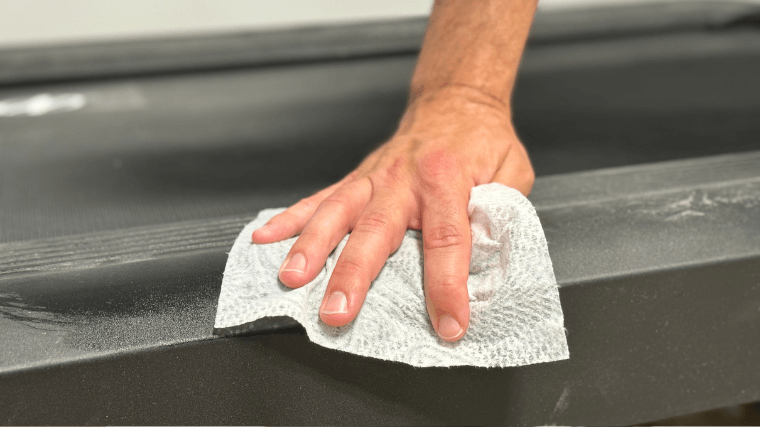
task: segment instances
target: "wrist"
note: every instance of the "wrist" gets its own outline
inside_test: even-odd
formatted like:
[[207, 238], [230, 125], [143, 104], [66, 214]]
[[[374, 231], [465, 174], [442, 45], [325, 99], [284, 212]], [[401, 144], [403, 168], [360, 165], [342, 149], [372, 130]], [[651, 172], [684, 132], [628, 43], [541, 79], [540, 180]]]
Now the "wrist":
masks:
[[498, 96], [487, 91], [475, 85], [451, 82], [438, 87], [426, 89], [425, 84], [412, 84], [409, 97], [408, 105], [410, 106], [419, 101], [428, 98], [438, 99], [439, 98], [455, 98], [485, 105], [507, 112], [510, 110], [509, 99], [505, 100]]
[[405, 113], [402, 117], [397, 134], [403, 134], [408, 133], [431, 126], [445, 127], [462, 120], [476, 120], [480, 124], [488, 126], [511, 127], [511, 109], [509, 104], [475, 87], [462, 84], [448, 84], [440, 88], [416, 91], [412, 89]]

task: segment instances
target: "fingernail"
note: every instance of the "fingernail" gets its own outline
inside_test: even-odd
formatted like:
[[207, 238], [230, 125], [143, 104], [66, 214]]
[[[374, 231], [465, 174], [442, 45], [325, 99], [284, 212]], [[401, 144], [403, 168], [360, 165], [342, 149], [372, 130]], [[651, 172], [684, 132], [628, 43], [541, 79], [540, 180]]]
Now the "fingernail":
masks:
[[342, 314], [347, 313], [347, 301], [346, 297], [344, 293], [340, 291], [336, 291], [331, 294], [322, 310], [322, 314]]
[[440, 336], [445, 339], [453, 339], [459, 336], [463, 331], [461, 326], [455, 319], [448, 315], [443, 315], [439, 320], [438, 331]]
[[295, 253], [297, 254], [292, 255], [286, 265], [282, 268], [281, 272], [290, 271], [298, 272], [302, 274], [305, 273], [306, 259], [304, 255], [300, 253]]

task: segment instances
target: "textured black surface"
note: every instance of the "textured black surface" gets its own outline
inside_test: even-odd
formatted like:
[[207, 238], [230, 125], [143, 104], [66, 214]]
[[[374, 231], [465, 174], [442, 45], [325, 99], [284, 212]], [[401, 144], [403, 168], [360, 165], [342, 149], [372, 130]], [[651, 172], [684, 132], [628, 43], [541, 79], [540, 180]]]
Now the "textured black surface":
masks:
[[[561, 288], [571, 354], [568, 361], [513, 368], [488, 370], [475, 368], [425, 369], [350, 355], [314, 345], [295, 330], [275, 334], [199, 342], [89, 361], [4, 375], [0, 383], [0, 410], [4, 423], [119, 424], [406, 424], [597, 425], [628, 424], [760, 399], [760, 377], [756, 368], [758, 336], [758, 259], [709, 266], [683, 271], [671, 271]], [[720, 286], [720, 298], [716, 297], [716, 285]]]
[[[0, 242], [38, 239], [180, 221], [252, 214], [263, 208], [281, 206], [333, 182], [352, 169], [363, 156], [392, 133], [406, 101], [406, 88], [415, 58], [411, 56], [330, 63], [88, 83], [47, 85], [0, 90], [0, 100], [29, 99], [38, 94], [78, 93], [88, 101], [80, 110], [35, 116], [0, 117]], [[515, 125], [530, 151], [538, 176], [568, 172], [756, 149], [760, 122], [760, 86], [755, 82], [760, 63], [760, 33], [749, 29], [712, 33], [684, 33], [539, 46], [526, 53], [514, 99]]]
[[[411, 19], [309, 27], [294, 29], [225, 33], [214, 36], [209, 35], [80, 44], [74, 44], [6, 49], [0, 53], [0, 84], [25, 84], [37, 82], [71, 80], [185, 72], [206, 72], [214, 70], [302, 63], [310, 61], [329, 61], [417, 53], [421, 44], [426, 22], [424, 17]], [[688, 2], [660, 0], [646, 4], [610, 5], [560, 10], [540, 10], [534, 20], [529, 43], [564, 43], [572, 39], [581, 40], [663, 33], [688, 30], [699, 31], [755, 24], [760, 10], [758, 4], [728, 0], [693, 0]]]

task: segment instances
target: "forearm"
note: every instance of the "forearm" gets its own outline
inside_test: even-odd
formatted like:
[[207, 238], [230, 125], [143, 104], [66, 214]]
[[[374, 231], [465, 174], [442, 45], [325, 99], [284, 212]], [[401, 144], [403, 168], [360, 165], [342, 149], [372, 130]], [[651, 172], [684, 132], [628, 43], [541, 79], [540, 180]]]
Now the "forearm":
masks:
[[410, 104], [425, 94], [449, 87], [477, 91], [508, 107], [518, 67], [531, 25], [538, 0], [437, 0], [430, 17], [423, 45], [411, 83]]

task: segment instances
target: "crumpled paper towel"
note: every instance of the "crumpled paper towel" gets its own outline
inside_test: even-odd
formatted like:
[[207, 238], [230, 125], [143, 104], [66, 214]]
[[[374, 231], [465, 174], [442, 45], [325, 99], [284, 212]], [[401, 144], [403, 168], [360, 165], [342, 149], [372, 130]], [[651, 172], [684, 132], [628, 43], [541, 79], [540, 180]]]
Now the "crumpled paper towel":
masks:
[[215, 323], [216, 330], [239, 332], [249, 329], [255, 320], [272, 316], [289, 316], [304, 326], [310, 340], [322, 346], [364, 356], [405, 363], [418, 367], [444, 367], [466, 365], [485, 367], [506, 367], [561, 360], [569, 357], [558, 290], [542, 227], [531, 203], [520, 192], [500, 184], [492, 183], [473, 188], [468, 206], [473, 242], [468, 286], [471, 314], [470, 324], [463, 338], [454, 343], [447, 343], [438, 337], [427, 315], [423, 286], [423, 254], [421, 231], [407, 231], [400, 248], [391, 256], [370, 288], [364, 304], [355, 320], [344, 327], [331, 327], [320, 321], [318, 312], [328, 281], [348, 237], [339, 244], [316, 279], [301, 288], [291, 290], [278, 281], [279, 268], [296, 238], [266, 245], [251, 244], [251, 233], [283, 209], [264, 210], [243, 229], [231, 249], [224, 274]]

